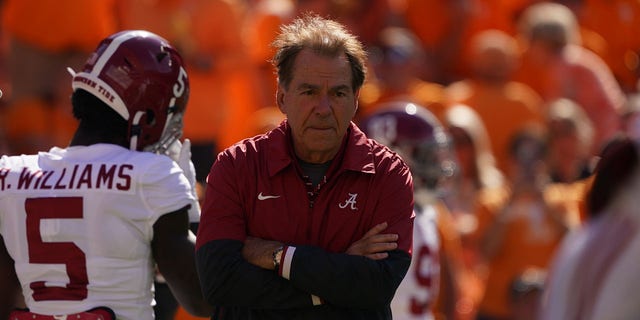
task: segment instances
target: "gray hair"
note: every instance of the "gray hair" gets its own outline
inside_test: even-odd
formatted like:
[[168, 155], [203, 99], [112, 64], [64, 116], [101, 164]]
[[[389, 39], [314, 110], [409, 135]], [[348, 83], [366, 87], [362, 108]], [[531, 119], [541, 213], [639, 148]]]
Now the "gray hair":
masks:
[[341, 54], [345, 54], [351, 66], [353, 91], [357, 90], [363, 85], [366, 73], [365, 64], [367, 56], [362, 43], [341, 24], [335, 21], [323, 18], [314, 14], [306, 14], [290, 23], [281, 27], [280, 33], [271, 45], [277, 50], [271, 62], [276, 68], [279, 83], [287, 88], [292, 79], [294, 61], [300, 51], [306, 48], [310, 49], [319, 54], [334, 57]]

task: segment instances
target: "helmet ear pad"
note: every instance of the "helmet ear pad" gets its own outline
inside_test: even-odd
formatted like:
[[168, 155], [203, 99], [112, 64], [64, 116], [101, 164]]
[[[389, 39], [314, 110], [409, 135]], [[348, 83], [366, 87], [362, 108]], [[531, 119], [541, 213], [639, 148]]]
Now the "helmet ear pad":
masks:
[[154, 134], [150, 132], [154, 132], [156, 121], [156, 117], [154, 111], [150, 109], [146, 109], [146, 111], [140, 110], [135, 114], [133, 116], [134, 120], [129, 122], [129, 134], [128, 134], [130, 138], [134, 137], [137, 138], [137, 145], [144, 146], [155, 143], [154, 138]]

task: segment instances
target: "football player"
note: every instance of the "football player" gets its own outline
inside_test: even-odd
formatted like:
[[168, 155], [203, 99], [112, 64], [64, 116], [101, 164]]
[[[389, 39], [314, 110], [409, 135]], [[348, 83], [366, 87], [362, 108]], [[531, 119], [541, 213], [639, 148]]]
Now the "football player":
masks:
[[156, 264], [179, 302], [192, 314], [208, 316], [211, 310], [202, 297], [194, 262], [194, 236], [189, 230], [189, 222], [199, 219], [199, 208], [194, 189], [195, 178], [188, 139], [181, 145], [182, 120], [189, 94], [189, 83], [180, 54], [164, 39], [145, 30], [119, 32], [103, 40], [89, 58], [80, 73], [71, 70], [73, 94], [71, 98], [74, 117], [80, 121], [68, 148], [55, 147], [33, 155], [3, 156], [0, 160], [0, 270], [4, 276], [0, 280], [0, 318], [6, 319], [14, 296], [22, 292], [27, 310], [13, 310], [11, 319], [123, 319], [130, 320], [153, 319], [153, 281]]
[[[442, 237], [448, 212], [440, 198], [456, 169], [456, 163], [453, 156], [449, 137], [435, 116], [423, 106], [403, 101], [384, 103], [377, 112], [363, 119], [360, 126], [368, 137], [386, 145], [399, 154], [410, 166], [414, 182], [414, 196], [416, 217], [414, 221], [412, 261], [408, 272], [397, 290], [391, 305], [394, 319], [434, 319], [437, 312], [446, 313], [436, 306], [446, 300], [455, 306], [457, 285], [449, 281], [455, 273], [450, 272], [451, 261], [448, 249], [449, 245], [447, 237]], [[439, 296], [440, 290], [450, 293], [449, 297]], [[448, 279], [441, 284], [441, 279]]]

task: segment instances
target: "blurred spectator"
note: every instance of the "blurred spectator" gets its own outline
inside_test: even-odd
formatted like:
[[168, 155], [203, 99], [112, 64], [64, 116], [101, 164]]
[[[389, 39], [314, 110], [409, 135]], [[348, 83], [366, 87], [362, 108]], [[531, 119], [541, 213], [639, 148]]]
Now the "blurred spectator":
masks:
[[579, 225], [585, 218], [585, 206], [584, 199], [592, 178], [592, 167], [596, 157], [591, 154], [594, 130], [591, 121], [582, 108], [573, 101], [566, 98], [561, 98], [550, 102], [547, 106], [547, 124], [548, 130], [547, 141], [549, 148], [547, 161], [552, 182], [546, 189], [547, 197], [556, 203], [564, 203], [570, 217], [576, 219], [570, 224]]
[[473, 319], [484, 290], [484, 280], [485, 272], [479, 251], [479, 241], [477, 237], [478, 220], [476, 214], [476, 206], [484, 194], [503, 187], [504, 179], [502, 172], [496, 167], [487, 133], [483, 123], [478, 114], [471, 108], [465, 105], [457, 104], [447, 109], [444, 118], [444, 125], [450, 134], [458, 165], [457, 173], [452, 182], [449, 193], [445, 195], [444, 200], [452, 215], [456, 229], [460, 236], [465, 272], [461, 283], [462, 287], [460, 309], [464, 310], [465, 315], [462, 319]]
[[426, 66], [422, 79], [442, 84], [446, 84], [452, 81], [452, 78], [456, 78], [454, 71], [461, 45], [461, 37], [467, 22], [466, 17], [466, 9], [468, 0], [453, 0], [449, 1], [433, 0], [405, 0], [404, 17], [407, 27], [416, 34], [424, 48], [427, 57], [425, 61]]
[[477, 112], [485, 125], [488, 133], [493, 153], [496, 158], [498, 167], [502, 170], [506, 170], [508, 144], [508, 140], [517, 131], [531, 124], [543, 124], [542, 103], [540, 96], [527, 85], [510, 80], [518, 63], [517, 45], [514, 39], [506, 33], [496, 30], [486, 30], [473, 38], [472, 50], [473, 72], [471, 77], [454, 83], [448, 86], [446, 90], [447, 96], [451, 103], [461, 103], [469, 106]]
[[248, 6], [243, 25], [242, 37], [247, 49], [248, 57], [252, 69], [251, 74], [253, 91], [256, 98], [257, 108], [272, 106], [274, 105], [273, 93], [277, 88], [277, 81], [274, 75], [274, 70], [270, 60], [273, 56], [275, 52], [271, 44], [275, 38], [282, 24], [289, 22], [295, 14], [295, 0], [256, 0], [255, 3]]
[[[445, 200], [455, 219], [463, 240], [472, 235], [477, 227], [477, 218], [474, 213], [478, 195], [485, 190], [490, 190], [503, 187], [504, 179], [502, 172], [496, 167], [488, 136], [483, 121], [473, 109], [465, 105], [457, 104], [447, 109], [444, 115], [444, 124], [452, 138], [452, 144], [455, 151], [458, 168], [457, 173], [453, 180], [450, 193], [446, 195]], [[471, 255], [475, 256], [477, 248], [475, 243], [468, 243], [468, 247]], [[474, 265], [477, 258], [472, 259]]]
[[563, 319], [636, 319], [640, 313], [640, 307], [635, 296], [640, 289], [640, 277], [637, 277], [637, 264], [640, 259], [640, 199], [638, 195], [640, 191], [640, 155], [637, 142], [621, 135], [611, 141], [604, 149], [596, 169], [595, 177], [587, 198], [589, 218], [587, 223], [567, 236], [558, 250], [551, 267], [540, 319], [544, 320]]
[[456, 22], [464, 26], [464, 31], [461, 36], [461, 44], [459, 56], [456, 62], [456, 70], [459, 79], [466, 78], [472, 75], [474, 62], [474, 53], [475, 49], [474, 40], [479, 34], [489, 30], [498, 30], [512, 36], [516, 35], [516, 22], [519, 16], [524, 9], [531, 4], [540, 0], [509, 0], [505, 1], [487, 0], [466, 0], [465, 8], [466, 10], [465, 22]]
[[594, 142], [592, 146], [592, 155], [595, 155], [607, 140], [620, 130], [620, 114], [625, 98], [619, 85], [604, 61], [593, 52], [584, 48], [581, 44], [579, 28], [575, 15], [565, 6], [557, 3], [541, 2], [528, 7], [519, 21], [519, 32], [524, 45], [523, 62], [516, 76], [518, 80], [528, 84], [542, 96], [545, 101], [549, 102], [562, 97], [571, 99], [583, 108], [595, 126]]
[[547, 108], [547, 126], [549, 130], [548, 138], [549, 150], [548, 163], [551, 176], [553, 182], [571, 183], [580, 180], [588, 178], [591, 174], [592, 157], [591, 153], [594, 130], [592, 122], [581, 107], [569, 99], [565, 98], [561, 98], [554, 101], [550, 102]]
[[88, 55], [99, 41], [117, 31], [116, 0], [97, 0], [93, 1], [75, 0], [46, 1], [36, 0], [8, 0], [2, 2], [2, 28], [8, 42], [5, 62], [9, 73], [10, 88], [2, 88], [6, 95], [7, 106], [5, 123], [10, 152], [14, 154], [31, 153], [46, 149], [52, 145], [65, 146], [69, 143], [76, 126], [76, 122], [67, 110], [67, 102], [72, 90], [68, 83], [70, 78], [66, 68], [79, 69], [84, 63]]
[[440, 253], [439, 262], [440, 268], [439, 289], [434, 308], [436, 319], [468, 319], [473, 309], [473, 307], [467, 296], [466, 287], [466, 272], [464, 262], [463, 249], [459, 233], [452, 215], [444, 203], [439, 198], [436, 207], [437, 216], [436, 221], [438, 232], [440, 239]]
[[401, 0], [404, 4], [402, 12], [406, 21], [406, 25], [418, 35], [429, 57], [429, 67], [426, 79], [446, 85], [470, 76], [472, 61], [470, 53], [473, 49], [471, 45], [473, 37], [486, 30], [495, 29], [514, 36], [516, 28], [515, 22], [523, 9], [537, 0], [511, 0], [507, 1], [485, 0], [453, 0], [449, 1], [431, 0]]
[[526, 269], [511, 282], [509, 294], [509, 303], [512, 314], [512, 320], [537, 320], [543, 293], [546, 277], [546, 273], [545, 269], [534, 267]]
[[544, 132], [535, 128], [527, 128], [514, 135], [510, 141], [509, 148], [510, 161], [509, 168], [506, 172], [510, 189], [505, 201], [492, 212], [484, 212], [483, 225], [480, 229], [480, 250], [488, 265], [488, 271], [484, 295], [479, 307], [477, 319], [511, 319], [512, 315], [508, 299], [511, 281], [529, 267], [546, 268], [559, 242], [570, 227], [568, 213], [562, 203], [551, 203], [544, 193], [550, 179], [545, 163], [547, 149], [545, 142]]
[[392, 101], [399, 101], [412, 102], [425, 107], [439, 118], [444, 108], [444, 87], [439, 84], [425, 81], [420, 78], [421, 70], [426, 58], [418, 39], [410, 30], [398, 27], [388, 27], [381, 32], [377, 41], [370, 50], [370, 61], [373, 75], [361, 90], [360, 101], [359, 117], [365, 117], [375, 112], [380, 105]]

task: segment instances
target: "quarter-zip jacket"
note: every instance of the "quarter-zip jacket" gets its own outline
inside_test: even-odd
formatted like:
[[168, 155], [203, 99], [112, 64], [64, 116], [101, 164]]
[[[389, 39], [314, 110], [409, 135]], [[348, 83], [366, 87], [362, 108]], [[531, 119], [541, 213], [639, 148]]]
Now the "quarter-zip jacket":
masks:
[[[340, 151], [332, 162], [324, 181], [313, 195], [309, 195], [293, 150], [289, 125], [284, 121], [279, 127], [265, 134], [241, 141], [220, 153], [210, 172], [196, 245], [199, 274], [205, 296], [210, 303], [218, 307], [213, 319], [391, 319], [389, 304], [410, 263], [413, 221], [413, 185], [409, 168], [399, 156], [384, 146], [366, 137], [355, 124], [351, 124]], [[385, 221], [390, 225], [383, 233], [398, 233], [398, 247], [385, 260], [372, 260], [364, 257], [344, 254], [348, 247], [374, 226]], [[247, 235], [286, 243], [280, 269], [276, 272], [253, 266], [243, 259], [241, 253], [243, 242]]]

